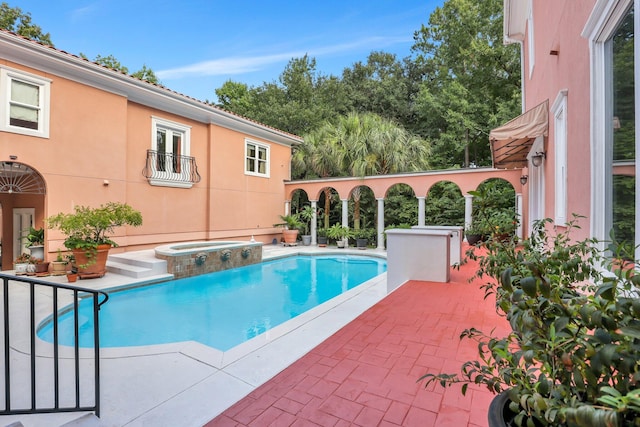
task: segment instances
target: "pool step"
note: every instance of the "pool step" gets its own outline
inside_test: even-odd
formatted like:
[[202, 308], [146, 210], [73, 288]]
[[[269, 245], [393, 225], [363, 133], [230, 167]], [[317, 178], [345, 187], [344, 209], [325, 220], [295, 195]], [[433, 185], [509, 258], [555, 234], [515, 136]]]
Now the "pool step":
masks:
[[107, 271], [135, 278], [142, 278], [167, 274], [167, 261], [156, 258], [154, 249], [142, 251], [126, 252], [109, 255], [107, 262]]

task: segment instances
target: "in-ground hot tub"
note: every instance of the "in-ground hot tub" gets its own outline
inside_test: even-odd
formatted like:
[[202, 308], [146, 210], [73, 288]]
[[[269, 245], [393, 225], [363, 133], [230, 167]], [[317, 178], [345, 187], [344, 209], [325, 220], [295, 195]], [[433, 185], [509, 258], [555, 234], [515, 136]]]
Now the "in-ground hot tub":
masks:
[[173, 274], [175, 278], [182, 278], [234, 268], [262, 262], [262, 243], [246, 241], [197, 241], [165, 245], [155, 248], [156, 257], [167, 261], [167, 272]]

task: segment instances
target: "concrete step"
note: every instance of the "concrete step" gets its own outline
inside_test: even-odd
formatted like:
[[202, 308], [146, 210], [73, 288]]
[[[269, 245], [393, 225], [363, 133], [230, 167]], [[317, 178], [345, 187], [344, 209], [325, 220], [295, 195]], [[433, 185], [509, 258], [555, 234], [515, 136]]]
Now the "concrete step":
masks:
[[107, 271], [135, 278], [142, 278], [167, 274], [167, 265], [166, 261], [155, 257], [155, 251], [152, 250], [138, 251], [110, 254], [107, 261]]

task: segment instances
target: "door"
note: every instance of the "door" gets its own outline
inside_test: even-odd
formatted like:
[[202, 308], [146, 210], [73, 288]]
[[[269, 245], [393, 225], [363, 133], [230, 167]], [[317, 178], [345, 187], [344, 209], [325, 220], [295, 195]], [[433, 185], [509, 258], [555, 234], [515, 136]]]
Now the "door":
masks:
[[26, 246], [26, 241], [22, 238], [34, 223], [35, 208], [14, 208], [13, 213], [13, 260], [23, 253], [29, 253], [29, 252]]

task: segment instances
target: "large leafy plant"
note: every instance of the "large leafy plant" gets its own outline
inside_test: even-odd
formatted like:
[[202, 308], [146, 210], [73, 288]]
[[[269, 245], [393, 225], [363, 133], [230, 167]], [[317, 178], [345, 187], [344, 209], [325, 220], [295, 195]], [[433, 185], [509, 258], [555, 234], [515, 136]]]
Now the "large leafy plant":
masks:
[[50, 228], [57, 228], [67, 236], [64, 242], [65, 247], [69, 249], [95, 249], [99, 245], [104, 244], [117, 245], [109, 236], [114, 232], [116, 227], [125, 226], [140, 226], [142, 222], [142, 214], [126, 203], [110, 202], [95, 208], [84, 206], [76, 206], [73, 213], [59, 213], [48, 218], [47, 223]]
[[571, 230], [578, 226], [575, 217], [566, 227], [558, 228], [548, 219], [536, 223], [531, 237], [518, 245], [512, 240], [489, 239], [482, 248], [471, 248], [467, 256], [480, 264], [475, 278], [487, 279], [483, 286], [487, 297], [495, 295], [497, 312], [509, 321], [512, 331], [503, 336], [471, 328], [462, 332], [461, 339], [472, 339], [478, 342], [479, 358], [463, 363], [459, 374], [427, 374], [421, 377], [427, 385], [433, 382], [446, 386], [463, 382], [462, 393], [466, 392], [469, 383], [485, 385], [493, 393], [507, 392], [515, 426], [640, 426], [640, 302], [639, 293], [640, 277], [634, 265], [612, 245], [606, 254], [594, 238], [575, 242], [570, 237]]

